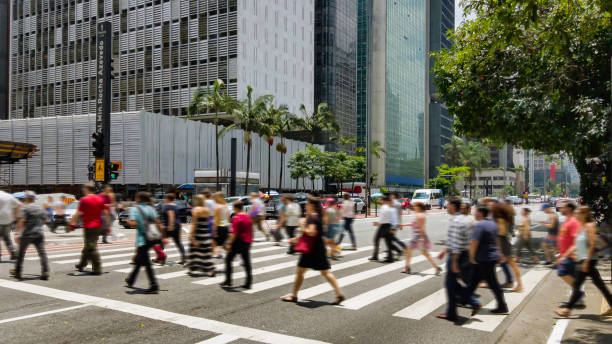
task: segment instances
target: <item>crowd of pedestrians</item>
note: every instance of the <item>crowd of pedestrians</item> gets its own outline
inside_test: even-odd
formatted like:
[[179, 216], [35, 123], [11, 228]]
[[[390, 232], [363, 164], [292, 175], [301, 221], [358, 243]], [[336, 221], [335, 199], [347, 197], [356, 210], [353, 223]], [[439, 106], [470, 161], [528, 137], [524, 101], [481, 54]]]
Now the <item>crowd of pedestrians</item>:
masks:
[[[324, 209], [320, 199], [313, 196], [307, 200], [304, 215], [293, 194], [281, 195], [277, 225], [268, 231], [264, 226], [266, 208], [256, 193], [250, 195], [250, 207], [240, 201], [228, 205], [222, 193], [206, 191], [193, 197], [192, 220], [188, 233], [189, 249], [185, 249], [181, 240], [183, 230], [173, 192], [165, 195], [159, 215], [153, 206], [151, 194], [139, 191], [135, 197], [136, 204], [130, 208], [127, 222], [135, 231], [135, 248], [132, 271], [125, 280], [128, 289], [134, 286], [140, 269], [144, 266], [149, 282], [147, 293], [157, 293], [159, 289], [152, 264], [165, 264], [167, 256], [164, 251], [169, 239], [173, 240], [180, 254], [179, 264], [184, 264], [188, 275], [214, 277], [216, 273], [214, 259], [225, 259], [225, 279], [220, 285], [224, 288], [232, 288], [233, 260], [240, 255], [246, 278], [240, 288], [250, 289], [253, 282], [250, 251], [257, 229], [269, 241], [272, 235], [275, 245], [280, 245], [284, 230], [288, 245], [287, 255], [300, 254], [292, 290], [281, 301], [296, 302], [306, 272], [310, 269], [318, 271], [330, 284], [336, 295], [333, 304], [340, 305], [345, 298], [331, 270], [330, 260], [340, 260], [344, 235], [348, 233], [351, 243], [349, 250], [358, 250], [352, 226], [355, 216], [354, 204], [348, 195], [344, 194], [341, 205], [336, 198], [328, 199]], [[439, 314], [438, 318], [454, 321], [459, 320], [457, 307], [470, 307], [472, 317], [482, 309], [476, 289], [488, 287], [495, 297], [497, 306], [491, 313], [504, 314], [509, 311], [502, 289], [518, 292], [525, 290], [518, 267], [524, 249], [528, 250], [530, 262], [540, 264], [540, 258], [532, 245], [531, 208], [522, 208], [516, 227], [514, 206], [485, 197], [476, 207], [453, 198], [447, 200], [447, 211], [450, 217], [444, 249], [436, 257], [446, 264], [444, 284], [448, 301], [445, 313]], [[598, 247], [596, 226], [589, 208], [585, 206], [578, 208], [572, 201], [564, 201], [560, 208], [565, 219], [563, 224], [550, 205], [544, 204], [541, 208], [547, 219], [539, 223], [548, 231], [541, 245], [546, 265], [555, 268], [558, 275], [572, 290], [569, 300], [554, 313], [566, 317], [585, 296], [583, 289], [586, 278], [590, 278], [611, 305], [612, 297], [602, 280], [597, 268]], [[27, 190], [23, 204], [0, 190], [0, 235], [5, 242], [16, 267], [10, 273], [16, 278], [21, 278], [23, 261], [27, 247], [31, 244], [38, 250], [42, 270], [41, 279], [49, 279], [49, 266], [45, 251], [43, 226], [50, 223], [50, 210], [62, 217], [66, 207], [53, 203], [52, 198], [41, 205], [35, 204], [36, 194]], [[413, 203], [414, 216], [411, 222], [404, 223], [402, 206], [396, 194], [383, 195], [378, 218], [372, 223], [376, 226], [371, 261], [378, 261], [381, 239], [386, 247], [386, 256], [382, 263], [390, 263], [403, 256], [406, 261], [401, 273], [412, 274], [411, 261], [413, 250], [418, 250], [433, 267], [437, 276], [443, 271], [429, 251], [433, 247], [427, 232], [426, 206], [418, 202]], [[94, 184], [88, 183], [83, 186], [78, 208], [67, 228], [71, 231], [81, 223], [84, 245], [76, 270], [83, 273], [90, 263], [92, 275], [102, 274], [102, 264], [97, 247], [99, 236], [105, 241], [113, 223], [115, 198], [110, 186], [98, 195]], [[397, 237], [397, 233], [406, 227], [411, 228], [411, 238], [405, 242]], [[11, 241], [10, 232], [12, 223], [16, 223], [15, 241], [19, 245], [16, 249]], [[500, 284], [496, 271], [498, 265], [504, 273], [506, 283]], [[148, 252], [153, 249], [157, 256], [151, 260]], [[612, 315], [612, 309], [607, 309], [602, 315]]]

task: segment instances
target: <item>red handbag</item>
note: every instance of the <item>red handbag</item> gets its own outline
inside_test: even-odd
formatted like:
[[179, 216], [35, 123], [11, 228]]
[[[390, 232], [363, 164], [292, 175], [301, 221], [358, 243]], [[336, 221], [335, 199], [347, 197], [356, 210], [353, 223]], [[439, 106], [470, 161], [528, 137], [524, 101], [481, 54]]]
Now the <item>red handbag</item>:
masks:
[[314, 247], [315, 240], [315, 236], [310, 236], [303, 234], [299, 239], [294, 249], [296, 251], [304, 254], [308, 254], [312, 252]]

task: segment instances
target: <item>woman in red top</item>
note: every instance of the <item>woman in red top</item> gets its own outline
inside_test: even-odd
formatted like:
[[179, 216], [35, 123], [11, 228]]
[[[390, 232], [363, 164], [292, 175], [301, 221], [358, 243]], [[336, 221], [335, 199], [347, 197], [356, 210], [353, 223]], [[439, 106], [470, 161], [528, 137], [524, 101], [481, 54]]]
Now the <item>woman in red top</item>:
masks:
[[243, 204], [240, 200], [233, 203], [234, 215], [232, 219], [232, 227], [229, 237], [226, 242], [225, 247], [227, 254], [225, 261], [226, 268], [225, 269], [226, 278], [224, 282], [220, 284], [223, 287], [231, 287], [232, 262], [237, 253], [241, 256], [246, 275], [246, 280], [242, 288], [247, 289], [251, 289], [252, 279], [252, 271], [250, 257], [250, 248], [253, 241], [253, 234], [251, 218], [243, 212]]

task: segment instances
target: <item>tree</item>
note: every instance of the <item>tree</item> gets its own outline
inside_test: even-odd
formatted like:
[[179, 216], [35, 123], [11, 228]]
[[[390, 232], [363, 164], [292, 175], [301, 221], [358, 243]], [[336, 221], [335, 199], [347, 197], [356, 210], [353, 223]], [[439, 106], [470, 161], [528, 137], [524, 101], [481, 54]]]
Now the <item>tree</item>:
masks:
[[465, 142], [461, 138], [457, 136], [453, 136], [450, 143], [444, 144], [443, 148], [445, 152], [445, 156], [447, 163], [454, 167], [458, 166], [462, 163], [463, 157], [465, 150]]
[[[612, 217], [612, 208], [607, 200], [612, 199], [612, 180], [593, 179], [586, 159], [612, 153], [610, 117], [610, 34], [612, 27], [610, 12], [612, 5], [609, 0], [514, 0], [496, 1], [464, 0], [465, 10], [475, 15], [475, 19], [467, 21], [449, 35], [453, 43], [451, 48], [434, 53], [435, 65], [432, 70], [439, 94], [456, 118], [454, 128], [460, 135], [477, 139], [488, 139], [499, 144], [505, 143], [550, 154], [565, 151], [571, 155], [581, 176], [581, 193], [585, 202], [593, 207], [596, 217], [605, 214], [609, 221]], [[611, 176], [611, 167], [608, 162], [605, 175]]]
[[[440, 166], [436, 166], [438, 173], [438, 177], [432, 178], [427, 185], [431, 188], [438, 188], [442, 189], [446, 192], [444, 193], [453, 196], [458, 195], [458, 191], [456, 189], [456, 181], [461, 180], [466, 176], [470, 174], [470, 168], [465, 166], [457, 167], [451, 167], [447, 164], [443, 164]], [[444, 187], [448, 187], [448, 190], [444, 190], [444, 188]]]
[[218, 117], [220, 112], [230, 113], [238, 105], [237, 101], [228, 95], [224, 83], [221, 79], [217, 79], [212, 86], [205, 88], [198, 88], [195, 93], [188, 109], [189, 115], [192, 116], [207, 112], [208, 111], [214, 111], [215, 115], [214, 123], [215, 125], [215, 146], [216, 168], [216, 190], [220, 191], [219, 172], [219, 119]]
[[249, 85], [247, 88], [247, 98], [241, 101], [237, 107], [232, 112], [234, 119], [234, 123], [223, 128], [219, 135], [220, 137], [229, 130], [237, 128], [243, 130], [244, 134], [244, 141], [247, 145], [247, 156], [245, 186], [244, 190], [245, 194], [248, 194], [249, 177], [252, 142], [252, 133], [259, 133], [263, 117], [266, 110], [267, 104], [273, 100], [273, 96], [269, 95], [260, 96], [254, 102], [252, 96], [253, 88]]
[[314, 144], [317, 137], [318, 137], [325, 132], [330, 132], [334, 135], [337, 135], [339, 131], [339, 126], [335, 120], [333, 113], [329, 110], [329, 106], [325, 103], [318, 104], [318, 106], [316, 111], [310, 114], [308, 113], [304, 104], [300, 105], [300, 111], [302, 115], [297, 125], [310, 134], [310, 143]]
[[351, 180], [352, 185], [351, 186], [351, 190], [355, 190], [355, 185], [354, 185], [357, 180], [365, 180], [366, 164], [365, 157], [359, 156], [349, 156], [347, 162], [349, 169], [349, 173], [348, 180]]
[[292, 118], [287, 106], [285, 105], [275, 106], [272, 99], [267, 105], [263, 115], [262, 121], [260, 124], [260, 132], [265, 138], [268, 144], [268, 196], [271, 188], [271, 149], [274, 142], [274, 136], [280, 135], [281, 139], [279, 143], [276, 145], [276, 149], [281, 155], [280, 169], [279, 188], [282, 188], [283, 156], [286, 151], [286, 147], [284, 146], [283, 137], [290, 128]]
[[471, 188], [478, 172], [479, 175], [483, 168], [489, 166], [490, 162], [490, 155], [489, 148], [479, 142], [472, 141], [467, 144], [464, 148], [463, 157], [463, 165], [470, 168], [470, 172], [468, 176], [468, 180], [470, 185], [470, 193], [469, 197], [472, 197]]
[[[296, 180], [296, 190], [299, 189], [298, 183], [300, 178], [304, 179], [308, 175], [309, 167], [310, 169], [309, 163], [308, 154], [306, 150], [297, 151], [290, 156], [288, 163], [288, 167], [290, 170], [290, 177]], [[301, 189], [305, 190], [305, 186], [303, 182], [302, 186], [304, 187]]]

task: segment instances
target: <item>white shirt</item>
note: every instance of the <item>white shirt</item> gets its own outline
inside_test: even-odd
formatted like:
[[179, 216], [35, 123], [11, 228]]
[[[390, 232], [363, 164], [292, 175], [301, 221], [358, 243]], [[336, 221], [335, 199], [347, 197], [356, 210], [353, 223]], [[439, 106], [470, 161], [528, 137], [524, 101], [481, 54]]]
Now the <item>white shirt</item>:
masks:
[[294, 202], [290, 202], [286, 207], [286, 208], [284, 212], [285, 217], [286, 215], [285, 226], [294, 227], [300, 226], [299, 225], [299, 219], [301, 215], [301, 210], [300, 206], [296, 203]]
[[213, 217], [216, 205], [216, 203], [214, 200], [210, 199], [206, 199], [204, 202], [205, 206], [208, 208], [209, 212], [209, 217]]
[[14, 221], [15, 217], [15, 212], [16, 208], [20, 205], [19, 201], [11, 195], [5, 192], [0, 190], [0, 225], [5, 225], [10, 224]]
[[354, 208], [355, 208], [354, 202], [350, 199], [346, 200], [343, 200], [341, 210], [340, 208], [340, 213], [343, 218], [352, 218], [355, 216], [355, 212]]
[[392, 203], [393, 206], [397, 213], [398, 218], [397, 220], [398, 224], [401, 224], [402, 220], [401, 215], [402, 217], [402, 204], [401, 202], [397, 200], [393, 200]]
[[391, 224], [392, 227], [396, 227], [398, 224], [398, 218], [396, 209], [391, 206], [384, 204], [381, 208], [380, 215], [378, 220], [379, 224]]

